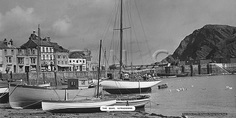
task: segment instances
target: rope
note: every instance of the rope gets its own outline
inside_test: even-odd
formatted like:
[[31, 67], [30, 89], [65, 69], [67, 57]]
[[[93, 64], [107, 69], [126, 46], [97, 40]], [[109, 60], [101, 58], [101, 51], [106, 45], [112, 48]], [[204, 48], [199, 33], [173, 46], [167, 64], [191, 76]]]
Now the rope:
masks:
[[27, 105], [21, 108], [23, 108], [23, 109], [30, 106], [37, 104], [43, 101], [44, 100], [39, 100], [41, 101], [37, 101], [31, 104]]
[[8, 94], [8, 93], [5, 89], [5, 91], [0, 97], [1, 98]]
[[9, 94], [9, 98], [11, 95], [15, 90], [18, 86], [18, 83], [14, 88], [12, 92], [10, 93]]
[[57, 93], [55, 89], [53, 89], [54, 91], [57, 95], [60, 100], [60, 97], [58, 93]]

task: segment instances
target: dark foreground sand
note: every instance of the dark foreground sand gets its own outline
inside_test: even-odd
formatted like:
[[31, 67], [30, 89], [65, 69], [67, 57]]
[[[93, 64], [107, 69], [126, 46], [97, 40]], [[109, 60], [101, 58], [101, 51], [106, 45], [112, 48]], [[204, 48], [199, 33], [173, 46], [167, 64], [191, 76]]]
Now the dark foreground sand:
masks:
[[153, 114], [155, 113], [150, 114], [143, 111], [131, 112], [107, 112], [89, 113], [72, 113], [68, 114], [62, 113], [51, 113], [43, 111], [40, 109], [24, 109], [20, 110], [12, 109], [10, 108], [9, 104], [0, 104], [0, 118], [180, 118], [182, 117], [172, 116], [164, 116], [160, 114]]
[[159, 114], [151, 113], [147, 113], [143, 111], [127, 112], [107, 112], [89, 113], [72, 113], [68, 114], [62, 113], [51, 113], [43, 111], [40, 109], [20, 109], [22, 110], [12, 109], [10, 108], [9, 104], [0, 104], [0, 118], [236, 118], [236, 114], [216, 114], [196, 116], [196, 115], [186, 117], [184, 116], [166, 116]]

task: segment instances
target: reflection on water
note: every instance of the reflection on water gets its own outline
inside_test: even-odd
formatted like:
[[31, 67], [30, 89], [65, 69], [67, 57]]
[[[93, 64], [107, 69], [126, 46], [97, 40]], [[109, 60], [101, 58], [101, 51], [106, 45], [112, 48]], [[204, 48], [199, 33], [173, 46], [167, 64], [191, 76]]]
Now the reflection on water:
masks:
[[169, 88], [160, 90], [157, 86], [153, 87], [151, 98], [151, 103], [146, 106], [146, 112], [155, 113], [166, 115], [180, 115], [187, 112], [205, 112], [236, 113], [236, 75], [222, 75], [218, 76], [211, 76], [193, 77], [173, 78], [167, 79], [163, 79], [162, 83], [167, 83]]

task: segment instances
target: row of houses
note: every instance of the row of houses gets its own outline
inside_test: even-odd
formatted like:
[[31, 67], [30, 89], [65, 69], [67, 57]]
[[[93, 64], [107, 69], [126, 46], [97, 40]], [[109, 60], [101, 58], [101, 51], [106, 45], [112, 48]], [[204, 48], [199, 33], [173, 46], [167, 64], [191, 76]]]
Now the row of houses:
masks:
[[18, 47], [14, 46], [13, 40], [11, 39], [9, 40], [5, 39], [2, 41], [0, 41], [0, 70], [2, 73], [6, 73], [10, 72], [15, 73], [24, 73], [28, 71], [31, 72], [39, 70], [42, 71], [85, 71], [90, 70], [93, 68], [91, 62], [91, 51], [89, 50], [78, 50], [70, 51], [64, 48], [56, 43], [51, 41], [50, 37], [42, 38], [41, 37], [37, 35], [35, 31], [33, 31], [33, 32], [30, 36], [27, 42], [22, 45]]

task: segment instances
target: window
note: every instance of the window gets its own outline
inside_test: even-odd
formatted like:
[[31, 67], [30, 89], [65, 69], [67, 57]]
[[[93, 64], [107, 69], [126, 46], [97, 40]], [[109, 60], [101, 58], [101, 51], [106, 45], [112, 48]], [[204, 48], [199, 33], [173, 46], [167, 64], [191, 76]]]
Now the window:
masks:
[[41, 47], [41, 52], [44, 52], [44, 47]]
[[31, 64], [35, 64], [36, 62], [36, 57], [32, 57], [30, 58], [31, 60]]
[[12, 57], [7, 56], [6, 59], [7, 64], [8, 63], [12, 63]]
[[82, 80], [81, 83], [81, 85], [85, 85], [85, 80]]
[[11, 54], [14, 55], [14, 50], [11, 50]]
[[45, 56], [44, 54], [42, 59], [45, 60]]
[[65, 64], [68, 64], [67, 60], [66, 62], [65, 60]]
[[64, 64], [64, 61], [61, 61], [62, 64]]
[[30, 54], [31, 50], [29, 49], [27, 49], [27, 52], [30, 56], [31, 52]]
[[35, 51], [36, 50], [32, 49], [32, 54], [35, 55]]
[[78, 63], [78, 60], [76, 60], [76, 63]]
[[24, 64], [24, 58], [22, 57], [18, 57], [18, 64]]
[[46, 55], [46, 59], [49, 59], [49, 57], [50, 56]]
[[53, 60], [53, 55], [50, 55], [50, 60]]
[[18, 54], [22, 54], [22, 50], [20, 49], [18, 49]]
[[58, 64], [60, 64], [60, 61], [58, 61]]
[[69, 62], [70, 63], [72, 63], [70, 59]]
[[58, 59], [60, 59], [60, 55], [58, 55]]
[[5, 48], [4, 52], [6, 56], [7, 54], [7, 50]]
[[66, 56], [64, 54], [63, 59], [66, 59]]
[[85, 60], [83, 60], [83, 63], [85, 63]]

